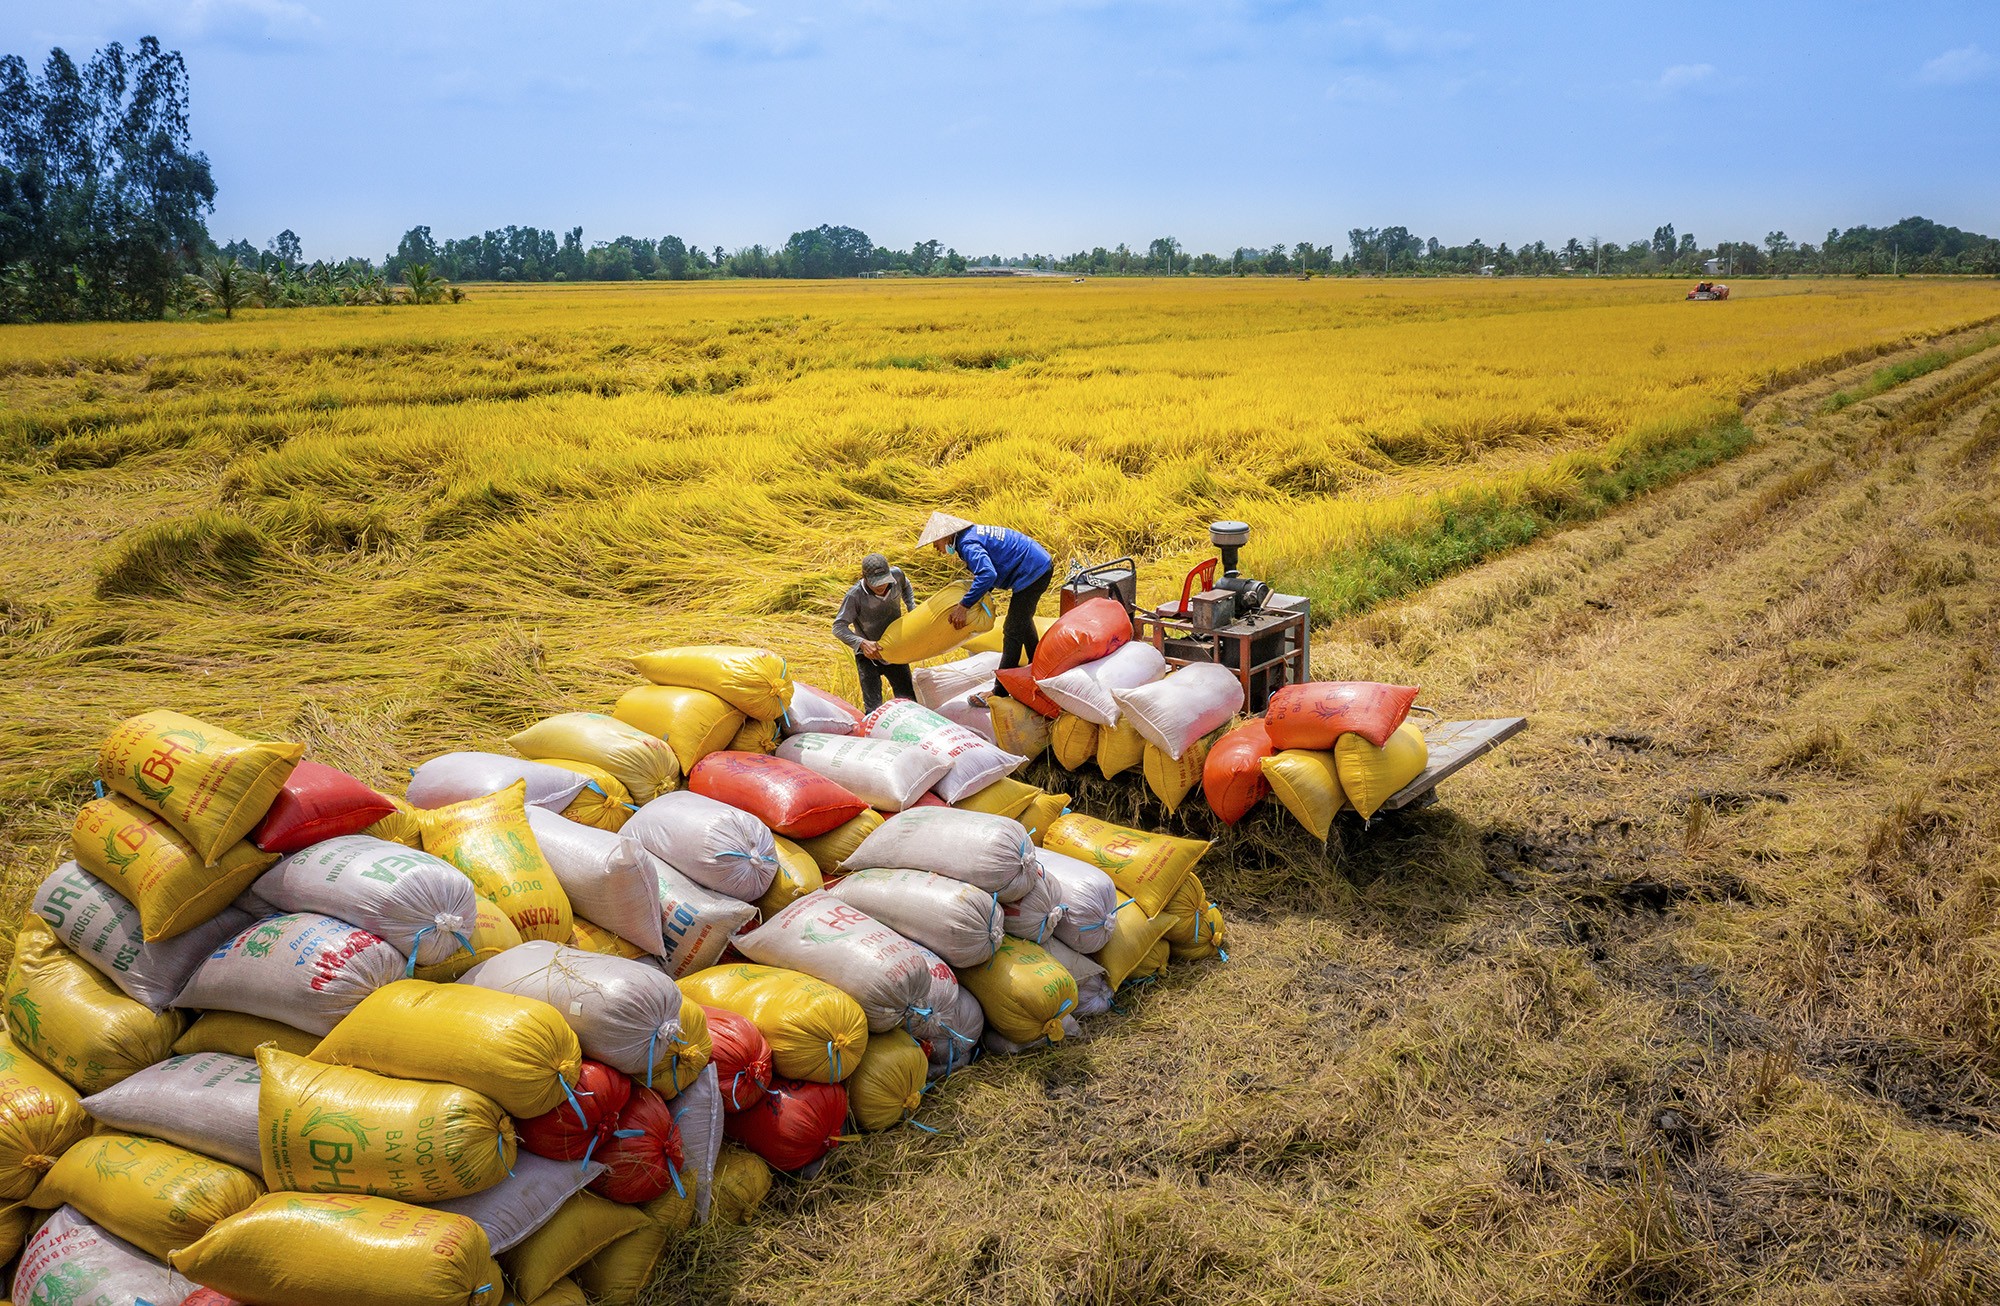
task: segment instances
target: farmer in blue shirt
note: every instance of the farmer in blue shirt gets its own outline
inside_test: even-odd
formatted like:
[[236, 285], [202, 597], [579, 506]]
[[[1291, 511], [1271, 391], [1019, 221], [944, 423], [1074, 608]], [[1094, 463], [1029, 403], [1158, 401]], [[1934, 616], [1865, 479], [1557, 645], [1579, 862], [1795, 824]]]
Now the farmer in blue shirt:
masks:
[[[929, 544], [940, 553], [956, 554], [972, 573], [971, 586], [961, 603], [949, 611], [948, 618], [955, 628], [964, 629], [975, 606], [993, 589], [1011, 592], [1004, 623], [1000, 670], [1015, 668], [1032, 659], [1039, 640], [1034, 623], [1035, 610], [1053, 575], [1049, 552], [1029, 536], [1008, 528], [976, 525], [964, 519], [934, 511], [920, 535], [918, 546]], [[1008, 698], [1005, 686], [996, 686], [993, 695]]]

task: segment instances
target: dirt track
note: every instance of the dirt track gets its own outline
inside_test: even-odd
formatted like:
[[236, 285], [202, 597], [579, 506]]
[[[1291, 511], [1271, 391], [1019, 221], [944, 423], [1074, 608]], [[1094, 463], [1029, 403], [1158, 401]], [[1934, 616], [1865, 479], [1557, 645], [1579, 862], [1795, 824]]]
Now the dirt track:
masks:
[[1758, 443], [1732, 463], [1331, 632], [1318, 643], [1320, 675], [1414, 680], [1451, 717], [1528, 713], [1532, 730], [1445, 791], [1445, 803], [1371, 836], [1345, 863], [1351, 892], [1314, 869], [1262, 919], [1239, 921], [1229, 963], [1183, 968], [1091, 1040], [957, 1079], [922, 1116], [936, 1128], [837, 1152], [825, 1178], [778, 1194], [760, 1223], [692, 1240], [661, 1282], [658, 1299], [1473, 1302], [1973, 1302], [2000, 1296], [2000, 1081], [1999, 793], [2000, 513], [1994, 506], [2000, 358], [1991, 350], [1834, 414], [1819, 405], [1869, 366], [1769, 397], [1747, 414]]

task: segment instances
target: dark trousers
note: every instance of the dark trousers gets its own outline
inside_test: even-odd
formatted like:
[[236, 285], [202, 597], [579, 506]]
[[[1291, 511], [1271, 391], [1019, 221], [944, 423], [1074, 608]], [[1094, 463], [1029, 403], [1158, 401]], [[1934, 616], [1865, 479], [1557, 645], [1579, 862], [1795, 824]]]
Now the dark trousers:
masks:
[[871, 712], [882, 705], [882, 679], [886, 676], [895, 697], [914, 701], [916, 697], [909, 666], [877, 662], [856, 651], [855, 661], [862, 694], [865, 712]]
[[[1038, 634], [1034, 621], [1037, 606], [1052, 579], [1052, 569], [1031, 582], [1011, 592], [1003, 626], [1001, 670], [1013, 669], [1031, 661], [1038, 646]], [[996, 686], [994, 694], [1000, 697], [1009, 697], [1004, 687]]]

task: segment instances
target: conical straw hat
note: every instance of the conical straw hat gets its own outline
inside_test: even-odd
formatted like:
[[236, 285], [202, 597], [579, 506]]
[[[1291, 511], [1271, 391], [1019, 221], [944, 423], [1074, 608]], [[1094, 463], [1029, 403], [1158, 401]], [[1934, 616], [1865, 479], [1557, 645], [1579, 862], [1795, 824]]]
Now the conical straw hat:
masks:
[[975, 524], [967, 520], [941, 511], [932, 513], [925, 525], [917, 542], [917, 546], [921, 547], [951, 536]]

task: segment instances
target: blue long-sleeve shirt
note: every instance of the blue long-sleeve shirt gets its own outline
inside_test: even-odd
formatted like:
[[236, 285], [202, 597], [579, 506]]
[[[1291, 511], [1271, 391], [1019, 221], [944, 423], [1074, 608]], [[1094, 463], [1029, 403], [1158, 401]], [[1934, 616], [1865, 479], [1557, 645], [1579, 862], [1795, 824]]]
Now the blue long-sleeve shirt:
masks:
[[961, 604], [969, 608], [975, 605], [990, 591], [996, 589], [1012, 591], [1032, 582], [1051, 570], [1051, 556], [1039, 543], [1021, 532], [1009, 528], [974, 526], [959, 534], [956, 551], [972, 574], [972, 584]]

